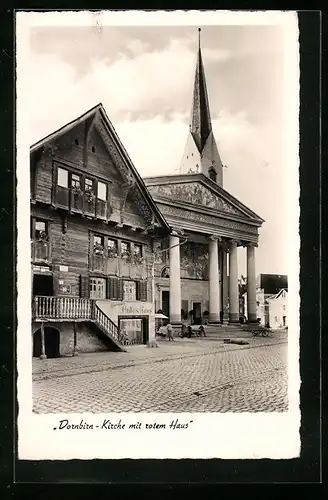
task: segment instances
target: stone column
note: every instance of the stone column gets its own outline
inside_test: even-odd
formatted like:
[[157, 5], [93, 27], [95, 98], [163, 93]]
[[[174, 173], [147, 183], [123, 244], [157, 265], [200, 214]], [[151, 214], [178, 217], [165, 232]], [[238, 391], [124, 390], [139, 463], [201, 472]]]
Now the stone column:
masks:
[[209, 243], [209, 323], [220, 323], [220, 291], [219, 276], [218, 253], [218, 238], [211, 235]]
[[41, 340], [41, 350], [40, 359], [46, 359], [47, 357], [45, 353], [45, 339], [44, 328], [44, 324], [42, 321], [41, 326], [41, 336], [40, 334]]
[[169, 298], [170, 316], [170, 324], [181, 324], [181, 294], [180, 271], [180, 253], [179, 238], [176, 232], [172, 232], [169, 238], [169, 251], [170, 273], [170, 294]]
[[222, 302], [223, 320], [223, 324], [227, 324], [229, 319], [228, 308], [228, 285], [227, 264], [227, 253], [226, 249], [223, 249], [222, 254], [222, 272], [221, 270], [222, 278]]
[[247, 246], [247, 309], [248, 323], [253, 323], [257, 322], [257, 314], [256, 291], [256, 287], [255, 264], [255, 244], [249, 243]]
[[231, 242], [229, 258], [229, 319], [230, 323], [234, 323], [239, 322], [239, 299], [238, 276], [238, 270], [237, 247], [237, 241], [233, 240]]

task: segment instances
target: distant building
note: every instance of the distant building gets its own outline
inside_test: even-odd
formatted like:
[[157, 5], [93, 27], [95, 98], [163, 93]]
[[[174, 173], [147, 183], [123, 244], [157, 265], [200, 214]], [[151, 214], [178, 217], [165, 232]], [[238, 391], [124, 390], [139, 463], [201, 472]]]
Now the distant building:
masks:
[[[257, 308], [257, 318], [260, 324], [276, 328], [284, 327], [288, 325], [288, 310], [287, 306], [288, 288], [288, 279], [287, 275], [264, 274], [260, 274], [257, 278], [256, 298]], [[244, 301], [244, 314], [247, 318], [247, 292], [242, 294]]]
[[268, 298], [267, 299], [269, 314], [269, 321], [270, 327], [275, 329], [288, 327], [288, 291], [282, 288], [278, 293]]

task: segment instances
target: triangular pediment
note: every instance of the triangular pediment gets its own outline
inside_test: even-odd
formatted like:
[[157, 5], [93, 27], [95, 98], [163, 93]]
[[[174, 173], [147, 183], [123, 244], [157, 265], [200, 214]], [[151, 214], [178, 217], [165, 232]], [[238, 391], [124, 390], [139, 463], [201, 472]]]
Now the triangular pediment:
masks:
[[167, 223], [147, 190], [143, 180], [134, 166], [106, 113], [101, 103], [87, 112], [35, 144], [30, 149], [31, 154], [48, 149], [54, 155], [60, 154], [60, 144], [68, 145], [67, 151], [73, 151], [72, 158], [68, 155], [64, 147], [64, 154], [67, 160], [69, 158], [70, 163], [74, 168], [74, 145], [71, 138], [78, 130], [82, 131], [80, 138], [75, 144], [79, 151], [80, 156], [77, 161], [82, 163], [85, 169], [93, 173], [95, 162], [98, 162], [98, 167], [102, 167], [105, 177], [119, 182], [117, 193], [126, 200], [131, 197], [134, 201], [136, 211], [143, 216], [148, 226], [161, 226], [168, 229]]
[[212, 211], [218, 214], [224, 214], [254, 221], [263, 222], [263, 220], [220, 187], [210, 180], [209, 180], [202, 174], [190, 175], [172, 176], [164, 178], [146, 178], [145, 181], [149, 191], [154, 198], [171, 200], [172, 204], [179, 203], [187, 204], [192, 211], [192, 205], [195, 210], [200, 209], [204, 209]]

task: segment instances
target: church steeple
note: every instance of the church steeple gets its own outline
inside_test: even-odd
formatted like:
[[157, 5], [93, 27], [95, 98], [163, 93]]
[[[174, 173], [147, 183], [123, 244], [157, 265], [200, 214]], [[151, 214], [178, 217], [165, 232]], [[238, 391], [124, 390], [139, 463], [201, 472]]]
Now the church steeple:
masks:
[[189, 128], [189, 135], [181, 166], [180, 173], [184, 174], [197, 173], [202, 173], [210, 178], [222, 187], [222, 164], [213, 133], [212, 128], [209, 102], [206, 83], [205, 72], [202, 57], [200, 38], [201, 29], [199, 27], [198, 49], [193, 94], [191, 116]]
[[206, 83], [205, 73], [202, 58], [200, 42], [200, 34], [201, 30], [199, 27], [199, 39], [197, 61], [195, 76], [193, 95], [190, 129], [191, 133], [200, 152], [201, 152], [204, 147], [207, 138], [212, 128], [211, 123], [209, 104]]

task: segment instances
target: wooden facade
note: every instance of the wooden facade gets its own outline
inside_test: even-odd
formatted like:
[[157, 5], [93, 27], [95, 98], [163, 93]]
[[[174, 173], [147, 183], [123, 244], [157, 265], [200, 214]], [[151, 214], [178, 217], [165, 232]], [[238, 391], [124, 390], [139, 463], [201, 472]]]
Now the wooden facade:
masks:
[[100, 325], [103, 332], [108, 326], [108, 334], [118, 341], [117, 327], [110, 318], [106, 319], [92, 304], [102, 300], [119, 301], [130, 300], [153, 304], [152, 290], [153, 268], [153, 240], [165, 237], [168, 233], [168, 227], [149, 195], [144, 185], [119, 141], [100, 104], [82, 117], [31, 147], [31, 250], [34, 304], [33, 321], [80, 321], [84, 319]]

